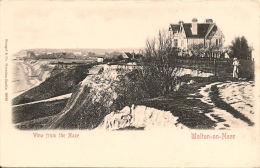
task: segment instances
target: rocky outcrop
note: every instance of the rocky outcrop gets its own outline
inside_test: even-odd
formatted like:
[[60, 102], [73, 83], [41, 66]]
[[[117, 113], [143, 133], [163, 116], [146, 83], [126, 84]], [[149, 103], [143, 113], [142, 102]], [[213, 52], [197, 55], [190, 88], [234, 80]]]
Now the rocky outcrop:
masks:
[[133, 127], [137, 129], [142, 128], [145, 130], [151, 130], [163, 128], [170, 129], [178, 129], [182, 127], [183, 126], [177, 125], [177, 121], [178, 117], [174, 117], [171, 113], [170, 111], [166, 111], [160, 110], [157, 109], [144, 106], [136, 106], [136, 108], [133, 104], [131, 108], [127, 106], [127, 107], [123, 108], [121, 111], [113, 112], [107, 115], [97, 129], [108, 130], [115, 130], [126, 129], [130, 127], [132, 128]]

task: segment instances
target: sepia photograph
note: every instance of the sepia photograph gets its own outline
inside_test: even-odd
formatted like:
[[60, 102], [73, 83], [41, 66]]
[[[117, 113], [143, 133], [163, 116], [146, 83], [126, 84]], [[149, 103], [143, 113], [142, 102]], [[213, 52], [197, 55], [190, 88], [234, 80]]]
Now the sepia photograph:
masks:
[[[48, 139], [47, 144], [56, 142], [59, 138], [87, 140], [89, 134], [98, 134], [94, 136], [114, 135], [121, 141], [123, 136], [143, 135], [158, 131], [153, 137], [164, 136], [164, 130], [168, 136], [177, 137], [179, 142], [186, 140], [176, 135], [188, 136], [189, 141], [204, 140], [209, 147], [217, 142], [238, 145], [248, 141], [252, 142], [247, 148], [239, 151], [244, 155], [253, 148], [252, 158], [240, 164], [231, 161], [226, 164], [222, 163], [212, 165], [210, 161], [202, 164], [203, 160], [187, 162], [182, 160], [174, 165], [170, 163], [147, 164], [140, 162], [101, 164], [85, 164], [89, 166], [182, 166], [187, 167], [208, 166], [259, 166], [259, 87], [259, 15], [259, 1], [219, 1], [214, 1], [1, 1], [1, 86], [1, 123], [1, 136], [7, 134], [7, 129], [3, 131], [6, 124], [13, 134], [9, 133], [8, 137], [17, 134], [34, 143]], [[244, 137], [246, 133], [250, 134], [248, 139]], [[10, 162], [2, 160], [0, 164]], [[51, 164], [56, 167], [61, 164]], [[27, 166], [34, 165], [28, 162]], [[43, 145], [41, 149], [45, 151]]]

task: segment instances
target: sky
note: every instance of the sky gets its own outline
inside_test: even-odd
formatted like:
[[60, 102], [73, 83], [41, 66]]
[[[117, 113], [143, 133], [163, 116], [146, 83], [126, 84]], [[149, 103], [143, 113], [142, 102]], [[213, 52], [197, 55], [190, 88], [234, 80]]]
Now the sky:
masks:
[[182, 0], [182, 1], [109, 1], [108, 2], [102, 1], [1, 1], [1, 43], [4, 39], [8, 39], [9, 47], [12, 51], [17, 52], [22, 49], [35, 48], [141, 48], [145, 47], [145, 40], [149, 37], [151, 38], [157, 36], [159, 30], [168, 29], [170, 23], [174, 24], [181, 20], [185, 22], [191, 22], [192, 18], [197, 18], [199, 22], [204, 22], [206, 18], [211, 18], [218, 26], [225, 35], [225, 45], [229, 45], [232, 40], [237, 36], [244, 36], [247, 38], [249, 45], [253, 45], [255, 52], [259, 53], [259, 3], [255, 1], [188, 1]]

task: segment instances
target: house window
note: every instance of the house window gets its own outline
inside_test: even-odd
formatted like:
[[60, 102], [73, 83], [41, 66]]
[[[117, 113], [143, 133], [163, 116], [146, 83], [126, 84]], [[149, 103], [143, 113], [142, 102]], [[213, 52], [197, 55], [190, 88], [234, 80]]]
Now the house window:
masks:
[[174, 39], [174, 46], [177, 47], [178, 45], [178, 39]]
[[218, 42], [219, 42], [217, 38], [216, 40], [216, 46], [218, 46]]

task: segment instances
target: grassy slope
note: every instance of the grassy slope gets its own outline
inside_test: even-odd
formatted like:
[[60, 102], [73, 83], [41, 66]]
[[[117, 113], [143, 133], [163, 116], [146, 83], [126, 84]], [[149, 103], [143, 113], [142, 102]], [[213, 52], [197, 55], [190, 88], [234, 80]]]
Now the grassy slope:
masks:
[[21, 104], [36, 101], [58, 96], [63, 95], [69, 93], [71, 93], [74, 87], [75, 86], [87, 76], [88, 71], [93, 65], [94, 64], [91, 64], [87, 65], [82, 65], [61, 71], [56, 69], [53, 70], [51, 77], [48, 78], [42, 83], [39, 86], [35, 87], [13, 99], [13, 105]]
[[[210, 105], [203, 103], [199, 98], [203, 97], [197, 93], [199, 88], [204, 86], [208, 83], [204, 82], [206, 83], [199, 83], [191, 85], [186, 85], [182, 86], [178, 92], [180, 94], [171, 95], [168, 97], [164, 97], [160, 99], [143, 100], [139, 104], [158, 109], [167, 111], [171, 111], [171, 112], [174, 116], [179, 117], [178, 122], [190, 128], [205, 129], [213, 129], [216, 123], [209, 118], [204, 114], [211, 112], [212, 108]], [[188, 94], [196, 94], [192, 96]], [[188, 97], [192, 99], [187, 99]]]
[[13, 110], [13, 123], [18, 123], [27, 121], [43, 117], [50, 116], [54, 115], [62, 111], [64, 107], [65, 107], [68, 100], [69, 99], [62, 99], [64, 100], [60, 100], [51, 102], [47, 102], [32, 104], [22, 106], [14, 107]]

